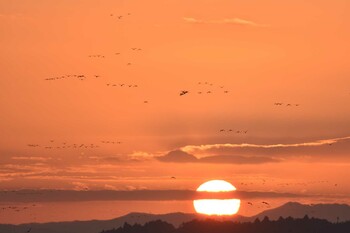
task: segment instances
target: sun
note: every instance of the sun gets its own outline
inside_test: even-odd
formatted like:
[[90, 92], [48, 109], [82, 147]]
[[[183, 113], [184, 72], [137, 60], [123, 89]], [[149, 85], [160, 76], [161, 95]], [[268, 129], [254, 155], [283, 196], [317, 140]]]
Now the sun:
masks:
[[[232, 184], [226, 181], [222, 180], [212, 180], [204, 183], [198, 187], [197, 192], [198, 193], [205, 197], [206, 196], [211, 198], [202, 198], [194, 200], [193, 203], [195, 209], [197, 213], [209, 215], [233, 215], [237, 213], [240, 207], [240, 200], [232, 198], [227, 198], [228, 195], [219, 195], [222, 194], [229, 194], [233, 193], [236, 189]], [[218, 198], [223, 196], [225, 198]]]

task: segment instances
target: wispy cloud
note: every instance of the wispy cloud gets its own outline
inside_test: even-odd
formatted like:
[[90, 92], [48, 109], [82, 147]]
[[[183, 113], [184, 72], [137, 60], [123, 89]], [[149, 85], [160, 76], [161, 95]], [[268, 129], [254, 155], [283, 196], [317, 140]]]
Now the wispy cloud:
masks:
[[89, 190], [89, 186], [87, 184], [80, 182], [73, 182], [72, 181], [73, 187], [74, 185], [73, 190], [78, 191], [84, 191]]
[[226, 155], [222, 155], [208, 156], [200, 158], [198, 158], [193, 155], [183, 151], [179, 150], [175, 150], [168, 153], [162, 156], [157, 157], [155, 158], [162, 162], [183, 163], [215, 163], [220, 164], [218, 163], [227, 164], [260, 164], [265, 163], [280, 162], [280, 160], [278, 159], [268, 157], [254, 156], [248, 156]]
[[[83, 183], [75, 182], [77, 189], [75, 190], [20, 190], [13, 192], [0, 191], [2, 201], [13, 202], [19, 201], [22, 202], [43, 202], [66, 201], [103, 201], [118, 200], [141, 201], [154, 201], [177, 200], [192, 200], [199, 196], [198, 192], [191, 190], [134, 190], [131, 186], [129, 190], [88, 190], [88, 186]], [[266, 198], [291, 198], [310, 197], [314, 197], [314, 195], [290, 193], [267, 192], [247, 191], [236, 191], [232, 194], [238, 198], [243, 199]]]
[[34, 157], [36, 156], [30, 157], [19, 156], [15, 156], [10, 159], [17, 160], [22, 160], [37, 161], [46, 161], [52, 159], [51, 157]]
[[198, 19], [190, 17], [184, 17], [183, 20], [188, 23], [207, 24], [232, 24], [249, 26], [256, 27], [268, 27], [268, 25], [257, 23], [253, 21], [239, 18], [229, 18], [217, 20], [206, 20]]
[[348, 137], [342, 137], [330, 139], [319, 140], [315, 141], [298, 143], [284, 144], [252, 144], [246, 143], [236, 144], [232, 143], [218, 144], [196, 145], [188, 145], [181, 148], [179, 149], [181, 150], [189, 153], [197, 151], [206, 151], [212, 149], [238, 148], [261, 148], [265, 149], [284, 148], [294, 148], [305, 147], [303, 148], [312, 147], [318, 147], [326, 145], [332, 145], [342, 141], [349, 140], [350, 136], [346, 136]]

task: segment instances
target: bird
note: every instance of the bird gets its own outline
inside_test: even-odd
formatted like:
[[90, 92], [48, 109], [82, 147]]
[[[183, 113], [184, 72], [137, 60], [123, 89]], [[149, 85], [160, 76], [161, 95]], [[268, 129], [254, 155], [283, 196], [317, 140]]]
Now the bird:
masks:
[[149, 103], [147, 102], [149, 101], [144, 101], [145, 104]]
[[117, 16], [119, 20], [122, 19], [123, 16]]
[[181, 96], [185, 95], [189, 93], [189, 91], [184, 90], [180, 92], [180, 96]]
[[126, 64], [129, 66], [132, 64], [130, 62]]
[[172, 176], [171, 179], [176, 179], [176, 177]]
[[254, 205], [250, 202], [249, 202], [246, 204], [252, 205]]
[[225, 130], [224, 129], [220, 129], [220, 132], [224, 132]]
[[263, 200], [262, 204], [269, 205], [269, 203], [268, 203], [264, 201]]

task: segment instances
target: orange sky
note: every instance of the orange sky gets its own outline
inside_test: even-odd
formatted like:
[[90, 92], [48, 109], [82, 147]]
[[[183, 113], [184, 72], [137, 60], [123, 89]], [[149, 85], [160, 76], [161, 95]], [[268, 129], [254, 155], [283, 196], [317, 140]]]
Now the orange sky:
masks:
[[[190, 2], [183, 0], [120, 1], [74, 0], [49, 1], [39, 0], [24, 1], [0, 0], [0, 110], [0, 190], [24, 189], [104, 189], [123, 190], [146, 189], [194, 189], [204, 181], [211, 179], [225, 179], [233, 183], [238, 189], [247, 191], [305, 193], [312, 195], [328, 195], [331, 200], [337, 201], [336, 195], [350, 195], [350, 181], [344, 177], [350, 177], [350, 112], [349, 45], [350, 2], [345, 0], [280, 1], [274, 0], [194, 0]], [[65, 75], [86, 75], [84, 81]], [[187, 95], [179, 96], [182, 90], [190, 91]], [[66, 78], [54, 80], [44, 80], [62, 76]], [[169, 181], [170, 176], [175, 176], [177, 181]], [[104, 58], [88, 57], [102, 54]], [[178, 160], [179, 153], [184, 156], [184, 160]]]

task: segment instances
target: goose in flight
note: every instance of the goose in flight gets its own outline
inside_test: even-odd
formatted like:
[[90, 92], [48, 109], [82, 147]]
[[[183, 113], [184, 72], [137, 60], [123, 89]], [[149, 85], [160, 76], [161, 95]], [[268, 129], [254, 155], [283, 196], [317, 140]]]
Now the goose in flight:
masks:
[[180, 96], [181, 96], [185, 95], [189, 93], [189, 91], [184, 90], [180, 92]]

